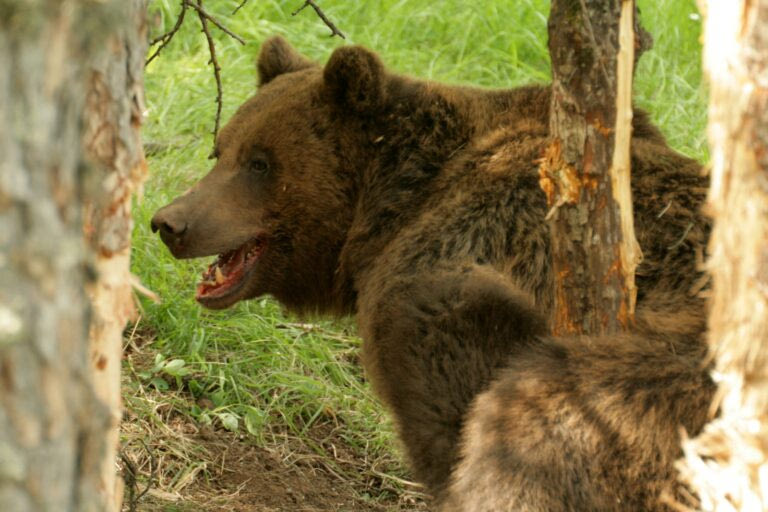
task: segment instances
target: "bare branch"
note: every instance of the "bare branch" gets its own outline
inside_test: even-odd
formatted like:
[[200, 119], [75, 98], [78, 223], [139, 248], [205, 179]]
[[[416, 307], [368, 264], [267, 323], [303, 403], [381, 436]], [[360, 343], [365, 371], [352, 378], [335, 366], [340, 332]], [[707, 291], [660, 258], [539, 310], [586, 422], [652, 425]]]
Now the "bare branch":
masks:
[[139, 440], [149, 456], [150, 474], [148, 480], [144, 489], [136, 498], [137, 502], [143, 498], [149, 491], [153, 485], [156, 478], [157, 464], [154, 452], [147, 446], [143, 439], [139, 439]]
[[123, 472], [124, 480], [128, 489], [128, 499], [127, 501], [129, 512], [138, 512], [138, 502], [145, 496], [155, 483], [157, 465], [155, 455], [143, 440], [139, 439], [142, 445], [149, 456], [150, 474], [146, 483], [144, 490], [137, 495], [138, 487], [138, 469], [131, 459], [121, 449], [120, 455], [124, 468]]
[[[205, 34], [211, 58], [209, 62], [213, 67], [217, 90], [217, 94], [216, 98], [217, 108], [213, 134], [215, 138], [219, 131], [223, 100], [223, 89], [221, 79], [221, 68], [217, 59], [214, 39], [211, 35], [208, 23], [209, 22], [228, 35], [240, 43], [244, 45], [245, 41], [226, 27], [220, 21], [205, 10], [201, 0], [181, 0], [181, 11], [173, 28], [166, 33], [154, 39], [150, 44], [152, 45], [160, 43], [160, 45], [154, 53], [150, 56], [145, 65], [150, 63], [171, 40], [183, 24], [187, 8], [191, 8], [196, 11], [201, 24], [202, 32]], [[241, 8], [248, 0], [244, 0], [237, 8], [234, 12]]]
[[304, 4], [298, 9], [292, 13], [292, 17], [296, 15], [308, 6], [312, 7], [316, 13], [329, 29], [332, 31], [330, 37], [337, 35], [343, 39], [346, 39], [345, 35], [339, 30], [336, 26], [324, 13], [320, 7], [316, 4], [314, 0], [305, 0]]
[[128, 493], [127, 501], [128, 503], [129, 512], [136, 512], [137, 508], [137, 500], [135, 499], [136, 489], [136, 481], [137, 469], [134, 463], [121, 451], [120, 456], [124, 467], [123, 472], [123, 476]]
[[242, 0], [242, 2], [233, 10], [232, 15], [236, 14], [242, 7], [244, 7], [248, 0]]
[[208, 43], [209, 51], [211, 58], [209, 62], [213, 67], [217, 90], [217, 95], [216, 99], [217, 107], [214, 130], [213, 129], [214, 141], [218, 133], [222, 109], [222, 101], [223, 91], [220, 73], [221, 69], [216, 56], [215, 44], [210, 32], [208, 25], [208, 21], [210, 17], [206, 15], [202, 5], [202, 0], [197, 0], [197, 5], [191, 4], [189, 0], [185, 0], [187, 4], [195, 7], [198, 13], [202, 28], [202, 30], [206, 37]]
[[190, 0], [184, 0], [185, 4], [196, 10], [202, 22], [204, 18], [209, 21], [232, 38], [236, 39], [240, 44], [245, 45], [245, 41], [240, 37], [231, 31], [203, 8], [201, 2], [194, 3]]
[[155, 44], [160, 43], [160, 45], [148, 59], [145, 63], [145, 67], [147, 65], [158, 56], [161, 50], [171, 41], [182, 25], [184, 20], [187, 7], [187, 3], [186, 0], [181, 0], [181, 10], [177, 18], [175, 25], [169, 31], [154, 39], [150, 42], [150, 46], [154, 46]]

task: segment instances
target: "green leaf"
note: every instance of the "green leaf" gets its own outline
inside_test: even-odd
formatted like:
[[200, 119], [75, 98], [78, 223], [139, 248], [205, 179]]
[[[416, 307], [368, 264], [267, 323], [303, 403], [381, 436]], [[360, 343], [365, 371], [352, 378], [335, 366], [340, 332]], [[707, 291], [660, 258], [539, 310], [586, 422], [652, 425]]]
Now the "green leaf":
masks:
[[188, 388], [190, 392], [191, 392], [193, 396], [198, 397], [203, 393], [204, 387], [199, 381], [195, 379], [191, 379], [188, 383]]
[[190, 370], [185, 367], [186, 362], [182, 359], [174, 359], [164, 364], [163, 371], [168, 374], [175, 377], [180, 377], [189, 374]]
[[237, 431], [239, 422], [237, 416], [231, 413], [225, 412], [223, 413], [218, 413], [217, 415], [225, 428], [231, 431]]
[[164, 365], [165, 358], [163, 354], [161, 353], [157, 353], [154, 359], [154, 366], [152, 372], [156, 373], [161, 370]]
[[260, 410], [253, 407], [249, 407], [244, 418], [245, 429], [252, 435], [256, 436], [262, 431], [265, 422], [266, 416], [263, 411]]
[[163, 379], [159, 377], [154, 377], [156, 378], [151, 379], [150, 384], [160, 391], [166, 391], [170, 388], [169, 387], [168, 383]]

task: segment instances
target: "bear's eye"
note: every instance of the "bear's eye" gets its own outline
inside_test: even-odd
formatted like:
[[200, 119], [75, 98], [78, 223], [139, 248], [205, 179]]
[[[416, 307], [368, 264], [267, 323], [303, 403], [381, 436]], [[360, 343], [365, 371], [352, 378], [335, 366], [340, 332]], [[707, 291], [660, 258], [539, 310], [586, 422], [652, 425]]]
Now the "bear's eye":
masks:
[[265, 158], [257, 157], [252, 159], [250, 163], [250, 167], [251, 171], [257, 174], [265, 174], [269, 169], [269, 165]]

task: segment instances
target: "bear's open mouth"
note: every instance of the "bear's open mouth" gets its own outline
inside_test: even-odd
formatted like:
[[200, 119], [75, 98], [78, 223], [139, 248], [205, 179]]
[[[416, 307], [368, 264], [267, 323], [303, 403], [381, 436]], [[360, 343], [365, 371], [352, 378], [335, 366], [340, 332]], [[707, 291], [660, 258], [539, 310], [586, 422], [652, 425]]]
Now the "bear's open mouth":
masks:
[[233, 294], [241, 288], [246, 276], [258, 260], [266, 245], [265, 240], [256, 237], [237, 248], [221, 254], [217, 258], [202, 274], [202, 281], [198, 284], [196, 292], [196, 300], [203, 302], [223, 298]]

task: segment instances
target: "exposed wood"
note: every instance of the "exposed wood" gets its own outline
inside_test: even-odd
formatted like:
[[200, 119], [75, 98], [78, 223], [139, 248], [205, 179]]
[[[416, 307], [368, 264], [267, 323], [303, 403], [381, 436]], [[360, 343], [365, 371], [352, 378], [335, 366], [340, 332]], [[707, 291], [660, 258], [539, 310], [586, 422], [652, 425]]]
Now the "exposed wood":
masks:
[[555, 334], [591, 334], [612, 333], [628, 328], [633, 321], [636, 291], [633, 276], [641, 255], [634, 233], [631, 197], [629, 186], [629, 143], [631, 136], [631, 84], [635, 57], [634, 4], [631, 0], [553, 0], [549, 21], [549, 45], [553, 71], [553, 90], [550, 125], [553, 141], [541, 162], [540, 178], [551, 209], [549, 214], [555, 275], [555, 311], [552, 328]]
[[708, 201], [714, 222], [708, 266], [713, 278], [709, 342], [715, 362], [714, 376], [719, 386], [718, 399], [712, 409], [719, 408], [719, 418], [709, 424], [701, 436], [684, 444], [685, 459], [681, 465], [682, 474], [700, 496], [700, 509], [710, 511], [768, 511], [768, 0], [708, 1], [700, 3], [705, 19], [705, 68], [710, 80], [709, 137], [711, 152], [711, 188]]
[[122, 479], [118, 478], [116, 464], [119, 441], [119, 425], [122, 414], [120, 373], [122, 354], [122, 334], [127, 322], [134, 314], [130, 257], [132, 221], [131, 204], [134, 193], [140, 188], [146, 174], [146, 169], [139, 129], [144, 108], [143, 93], [143, 72], [147, 48], [146, 17], [146, 0], [129, 0], [123, 6], [124, 24], [110, 36], [101, 55], [90, 60], [88, 67], [87, 99], [83, 116], [85, 129], [83, 140], [86, 155], [100, 181], [96, 194], [86, 201], [85, 231], [92, 255], [96, 279], [87, 290], [91, 302], [89, 359], [94, 388], [97, 395], [110, 411], [105, 449], [102, 454], [100, 491], [104, 498], [104, 510], [120, 511], [122, 503]]
[[[133, 153], [139, 147], [135, 129], [139, 118], [132, 100], [121, 101], [140, 84], [143, 58], [137, 25], [129, 26], [145, 8], [143, 0], [91, 2], [71, 0], [31, 0], [4, 3], [0, 20], [0, 194], [0, 510], [17, 512], [118, 510], [119, 487], [114, 479], [119, 397], [120, 336], [129, 299], [123, 280], [127, 266], [127, 245], [114, 243], [130, 231], [129, 201], [131, 188], [120, 185], [128, 168], [131, 181], [144, 171]], [[139, 59], [137, 68], [127, 61], [128, 54]], [[120, 270], [105, 271], [106, 259]], [[96, 306], [91, 310], [86, 289], [90, 291]], [[87, 224], [83, 206], [91, 206]], [[135, 55], [129, 45], [140, 42]], [[85, 158], [84, 141], [91, 158]], [[89, 330], [95, 338], [89, 347]]]
[[630, 182], [631, 166], [630, 143], [631, 143], [633, 110], [632, 103], [632, 83], [635, 53], [634, 46], [633, 12], [634, 6], [632, 1], [622, 1], [619, 32], [619, 51], [617, 57], [617, 80], [615, 138], [613, 157], [610, 170], [612, 193], [619, 209], [621, 240], [619, 247], [622, 273], [629, 309], [630, 320], [634, 312], [636, 299], [635, 270], [642, 257], [641, 251], [635, 235], [633, 208]]

